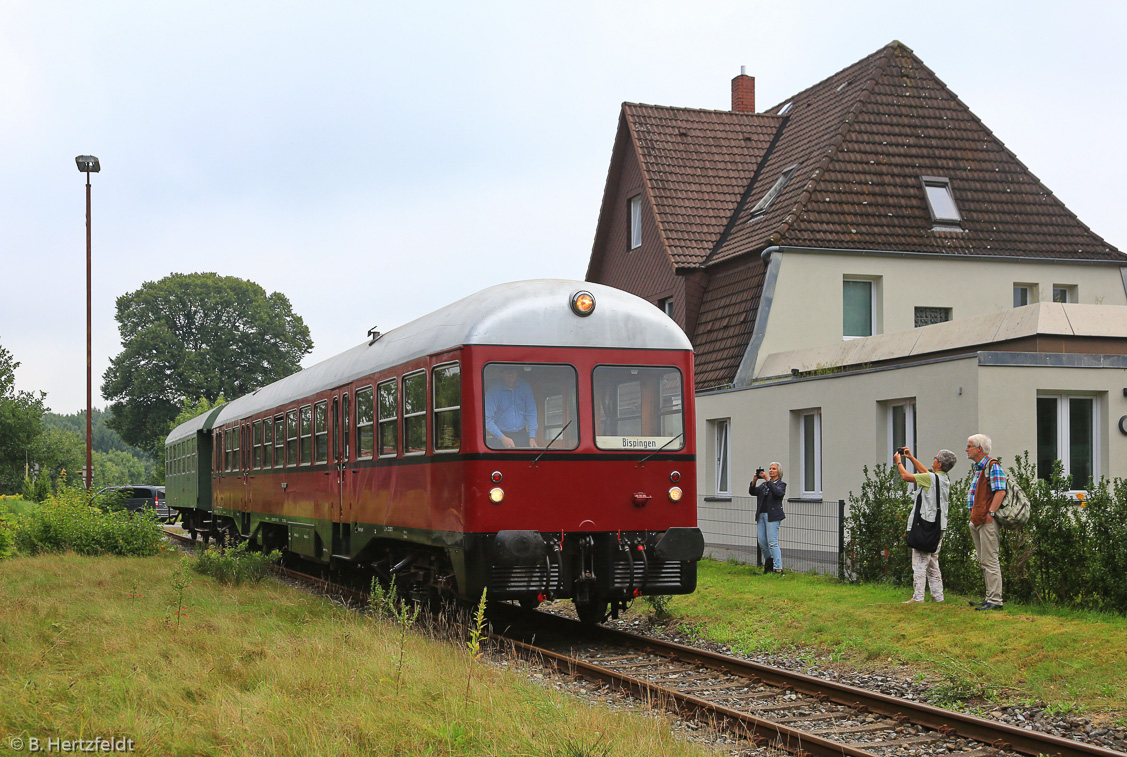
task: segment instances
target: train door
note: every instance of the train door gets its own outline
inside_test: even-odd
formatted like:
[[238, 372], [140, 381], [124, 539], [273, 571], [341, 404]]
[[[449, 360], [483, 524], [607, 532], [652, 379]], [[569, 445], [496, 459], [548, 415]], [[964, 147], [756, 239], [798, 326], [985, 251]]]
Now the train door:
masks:
[[351, 557], [351, 528], [352, 514], [351, 499], [348, 493], [347, 478], [350, 472], [348, 465], [351, 450], [350, 429], [351, 410], [349, 393], [346, 387], [340, 387], [333, 391], [331, 415], [332, 457], [336, 474], [335, 511], [332, 516], [334, 537], [333, 554]]
[[243, 512], [249, 512], [251, 495], [250, 474], [253, 440], [250, 423], [243, 422], [241, 431], [242, 441], [240, 447], [240, 460], [242, 488], [238, 509]]

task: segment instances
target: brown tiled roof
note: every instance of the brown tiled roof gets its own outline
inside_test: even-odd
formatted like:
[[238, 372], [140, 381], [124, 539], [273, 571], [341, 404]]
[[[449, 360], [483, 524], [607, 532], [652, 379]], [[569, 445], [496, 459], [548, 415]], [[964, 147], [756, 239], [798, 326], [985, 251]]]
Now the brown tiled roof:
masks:
[[703, 263], [723, 231], [777, 130], [782, 118], [748, 113], [676, 108], [627, 103], [623, 107], [623, 115], [639, 158], [652, 207], [674, 267], [694, 267]]
[[[709, 259], [709, 265], [777, 243], [797, 247], [880, 250], [989, 256], [1124, 261], [1126, 257], [1080, 222], [906, 46], [896, 42], [792, 98], [789, 115], [752, 188], [734, 216], [730, 231]], [[921, 184], [921, 175], [949, 178], [962, 218], [962, 232], [934, 232]], [[751, 209], [785, 169], [796, 163], [800, 169], [764, 216], [751, 220]]]
[[714, 388], [731, 383], [749, 342], [760, 298], [766, 266], [755, 257], [727, 266], [718, 267], [713, 273], [703, 300], [694, 341], [696, 386], [700, 389]]

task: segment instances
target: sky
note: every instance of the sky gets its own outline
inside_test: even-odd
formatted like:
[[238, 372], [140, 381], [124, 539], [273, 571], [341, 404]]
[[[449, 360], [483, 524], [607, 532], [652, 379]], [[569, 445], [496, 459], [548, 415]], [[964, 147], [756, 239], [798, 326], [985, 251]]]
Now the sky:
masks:
[[731, 79], [744, 67], [756, 80], [757, 109], [765, 110], [897, 39], [905, 44], [1085, 223], [1112, 245], [1127, 251], [1127, 215], [1121, 209], [1127, 155], [1119, 144], [1126, 116], [1127, 2], [822, 2], [818, 1], [574, 2], [253, 2], [241, 0], [162, 2], [0, 0], [0, 343], [18, 361], [17, 390], [43, 391], [53, 411], [70, 414], [85, 408], [85, 180], [73, 157], [93, 153], [103, 169], [92, 177], [94, 406], [103, 407], [101, 376], [120, 349], [115, 299], [172, 273], [212, 271], [249, 280], [286, 295], [309, 327], [316, 348], [302, 363], [307, 367], [359, 343], [373, 326], [385, 331], [495, 283], [533, 278], [584, 279], [622, 101], [728, 110]]

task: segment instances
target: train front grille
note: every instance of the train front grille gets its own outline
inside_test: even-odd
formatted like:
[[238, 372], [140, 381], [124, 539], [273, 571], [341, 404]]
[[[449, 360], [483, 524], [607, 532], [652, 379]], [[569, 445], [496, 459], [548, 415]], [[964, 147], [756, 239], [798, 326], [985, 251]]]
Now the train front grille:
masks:
[[615, 589], [643, 588], [649, 593], [658, 593], [662, 589], [679, 589], [682, 585], [682, 563], [675, 561], [650, 561], [646, 563], [637, 559], [632, 564], [626, 559], [615, 559], [612, 583]]
[[543, 564], [535, 566], [493, 567], [489, 591], [495, 596], [503, 596], [507, 594], [526, 594], [530, 592], [559, 592], [562, 588], [558, 564], [550, 565]]

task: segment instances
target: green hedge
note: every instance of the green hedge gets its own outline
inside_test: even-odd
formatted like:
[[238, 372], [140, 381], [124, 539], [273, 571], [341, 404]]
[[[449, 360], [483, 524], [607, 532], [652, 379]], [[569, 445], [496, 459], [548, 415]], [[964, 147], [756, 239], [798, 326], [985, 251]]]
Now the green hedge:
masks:
[[[1127, 490], [1124, 479], [1089, 481], [1088, 496], [1079, 504], [1068, 495], [1068, 482], [1058, 464], [1051, 480], [1038, 480], [1027, 453], [1006, 470], [1025, 489], [1033, 505], [1030, 521], [1022, 530], [1002, 530], [1000, 557], [1005, 599], [1044, 602], [1064, 606], [1127, 613]], [[859, 495], [849, 494], [850, 512], [846, 519], [846, 541], [841, 558], [842, 574], [848, 582], [889, 582], [899, 585], [912, 585], [911, 551], [904, 542], [909, 509], [913, 506], [907, 486], [888, 465], [880, 464], [871, 471], [864, 467], [864, 481]], [[969, 531], [969, 512], [965, 505], [971, 478], [970, 470], [962, 480], [952, 480], [950, 514], [940, 556], [945, 588], [969, 596], [982, 596], [985, 587]]]

